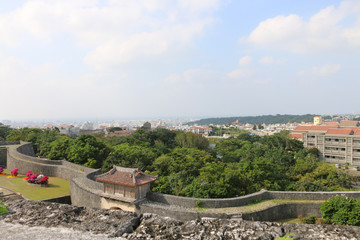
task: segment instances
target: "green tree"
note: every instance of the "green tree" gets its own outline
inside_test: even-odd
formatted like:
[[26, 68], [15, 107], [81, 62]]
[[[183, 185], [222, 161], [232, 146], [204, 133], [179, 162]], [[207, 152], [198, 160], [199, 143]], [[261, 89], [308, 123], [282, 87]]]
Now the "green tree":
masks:
[[352, 197], [346, 198], [347, 197], [336, 196], [325, 202], [321, 205], [320, 210], [323, 218], [329, 223], [343, 225], [347, 225], [360, 226], [360, 200], [351, 198]]
[[5, 125], [2, 123], [0, 123], [0, 140], [1, 138], [5, 140], [7, 136], [11, 131], [12, 130], [9, 126]]
[[102, 167], [103, 171], [107, 171], [111, 169], [113, 165], [117, 165], [125, 167], [139, 168], [145, 170], [151, 170], [153, 162], [159, 155], [156, 150], [149, 147], [139, 146], [135, 145], [131, 145], [127, 143], [114, 146], [111, 152], [107, 158], [104, 162]]
[[178, 131], [176, 135], [175, 140], [177, 144], [178, 145], [184, 148], [196, 148], [202, 150], [204, 150], [208, 149], [209, 145], [209, 141], [206, 138], [199, 134], [195, 134], [190, 132]]
[[75, 140], [71, 138], [67, 137], [63, 137], [63, 138], [58, 139], [50, 143], [47, 143], [42, 146], [40, 153], [40, 155], [48, 158], [52, 160], [56, 160], [67, 159], [69, 155], [70, 146], [74, 144]]
[[159, 176], [159, 180], [154, 183], [153, 188], [154, 191], [158, 191], [164, 193], [186, 196], [186, 188], [200, 173], [200, 169], [206, 165], [206, 163], [212, 162], [216, 160], [212, 155], [205, 151], [192, 148], [178, 148], [173, 149], [170, 153], [161, 156], [156, 159], [153, 164], [154, 168], [152, 174]]
[[82, 164], [88, 167], [99, 168], [101, 167], [103, 162], [107, 157], [110, 151], [110, 149], [102, 142], [98, 140], [93, 136], [89, 135], [81, 135], [80, 137], [73, 141], [68, 150], [67, 160], [78, 164]]

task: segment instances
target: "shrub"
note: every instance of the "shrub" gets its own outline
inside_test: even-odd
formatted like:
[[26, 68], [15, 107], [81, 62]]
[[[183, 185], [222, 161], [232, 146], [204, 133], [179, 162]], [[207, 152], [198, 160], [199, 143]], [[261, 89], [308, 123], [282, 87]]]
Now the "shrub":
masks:
[[195, 204], [197, 208], [200, 208], [201, 207], [202, 201], [201, 200], [197, 200]]
[[301, 220], [302, 223], [309, 224], [315, 224], [316, 222], [316, 218], [317, 220], [316, 216], [311, 216], [307, 217], [303, 217]]
[[20, 169], [16, 168], [11, 171], [11, 176], [15, 176], [14, 177], [18, 176], [18, 170]]
[[285, 236], [274, 239], [277, 240], [294, 240], [294, 238], [290, 237], [296, 234], [294, 233], [289, 233], [291, 234], [286, 234]]
[[0, 200], [0, 215], [2, 215], [8, 213], [8, 210], [6, 205], [4, 205]]
[[348, 198], [337, 196], [325, 202], [321, 205], [320, 210], [323, 218], [326, 222], [335, 224], [346, 225], [360, 226], [360, 200], [358, 199]]

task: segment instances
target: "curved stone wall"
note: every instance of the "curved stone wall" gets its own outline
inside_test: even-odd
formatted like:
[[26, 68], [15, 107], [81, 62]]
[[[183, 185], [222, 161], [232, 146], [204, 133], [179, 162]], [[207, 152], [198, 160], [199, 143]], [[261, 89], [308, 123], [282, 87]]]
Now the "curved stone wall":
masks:
[[84, 176], [78, 177], [71, 179], [70, 184], [70, 192], [72, 204], [78, 206], [101, 208], [101, 198], [100, 194], [102, 193], [103, 189], [102, 183], [94, 181], [94, 176], [100, 174], [101, 172], [100, 170], [96, 170], [90, 173], [89, 173]]
[[[231, 218], [231, 215], [224, 213], [207, 213], [199, 211], [196, 207], [196, 202], [200, 201], [200, 207], [207, 208], [216, 208], [237, 207], [251, 204], [259, 200], [274, 199], [316, 200], [327, 200], [334, 196], [338, 195], [356, 198], [360, 198], [360, 192], [351, 191], [347, 192], [287, 192], [262, 190], [258, 192], [241, 197], [221, 199], [210, 199], [182, 197], [158, 193], [149, 192], [147, 196], [147, 201], [138, 203], [137, 210], [140, 213], [150, 212], [183, 220], [198, 219], [202, 217], [210, 217]], [[7, 151], [7, 169], [18, 168], [20, 173], [25, 174], [27, 170], [41, 173], [50, 176], [60, 177], [70, 181], [70, 191], [72, 204], [79, 206], [93, 207], [97, 208], [101, 208], [101, 194], [103, 191], [103, 184], [95, 181], [95, 176], [101, 173], [100, 169], [93, 169], [71, 163], [65, 160], [49, 160], [35, 157], [31, 143], [22, 142], [18, 145], [6, 145]], [[321, 203], [314, 202], [308, 203], [286, 203], [264, 209], [259, 211], [241, 214], [243, 219], [252, 220], [272, 221], [287, 218], [297, 217], [299, 215], [307, 216], [311, 215], [320, 216], [319, 207]]]
[[244, 206], [249, 204], [253, 204], [257, 200], [284, 199], [303, 200], [327, 200], [335, 196], [343, 196], [355, 198], [360, 198], [360, 191], [333, 192], [301, 192], [279, 191], [273, 191], [261, 190], [261, 191], [251, 194], [244, 196], [233, 198], [213, 199], [195, 198], [183, 197], [171, 195], [152, 192], [148, 194], [147, 198], [152, 201], [170, 205], [174, 205], [183, 207], [188, 208], [192, 208], [196, 207], [196, 202], [200, 200], [200, 206], [206, 208], [220, 208], [233, 207]]
[[7, 145], [7, 168], [10, 169], [19, 168], [19, 173], [24, 174], [29, 170], [37, 173], [41, 173], [48, 176], [53, 177], [60, 177], [64, 179], [69, 181], [74, 178], [82, 176], [88, 173], [94, 172], [96, 170], [79, 165], [71, 163], [65, 160], [50, 160], [42, 158], [36, 157], [35, 156], [32, 145], [31, 143], [21, 142], [20, 145]]

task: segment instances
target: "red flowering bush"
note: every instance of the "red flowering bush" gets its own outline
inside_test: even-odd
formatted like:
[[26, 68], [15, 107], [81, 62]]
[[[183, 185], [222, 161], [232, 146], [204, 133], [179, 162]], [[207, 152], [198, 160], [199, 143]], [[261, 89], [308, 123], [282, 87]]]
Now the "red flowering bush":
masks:
[[18, 176], [18, 170], [20, 169], [16, 168], [11, 171], [11, 176], [15, 176], [14, 177]]
[[48, 184], [48, 180], [50, 178], [47, 176], [41, 175], [32, 173], [29, 177], [28, 176], [27, 182], [33, 184], [41, 184], [46, 185]]
[[29, 170], [29, 172], [28, 170], [25, 176], [28, 178], [30, 178], [33, 173], [31, 173], [33, 172]]
[[47, 176], [45, 176], [41, 178], [40, 183], [40, 184], [44, 184], [47, 185], [48, 183], [48, 181], [49, 177]]

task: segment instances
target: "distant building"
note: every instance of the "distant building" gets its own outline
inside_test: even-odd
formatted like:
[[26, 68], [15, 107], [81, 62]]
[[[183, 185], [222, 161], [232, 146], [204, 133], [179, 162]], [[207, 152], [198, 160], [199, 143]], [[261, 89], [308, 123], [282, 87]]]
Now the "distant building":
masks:
[[323, 121], [321, 116], [315, 116], [314, 119], [314, 126], [316, 126], [321, 125]]
[[80, 129], [79, 127], [75, 127], [71, 125], [69, 125], [63, 124], [59, 126], [59, 130], [61, 134], [63, 134], [73, 136], [79, 136], [80, 134]]
[[142, 129], [144, 129], [146, 131], [150, 131], [151, 129], [151, 123], [149, 122], [145, 122], [142, 127]]
[[188, 131], [196, 134], [200, 134], [206, 136], [207, 136], [212, 132], [212, 128], [207, 126], [193, 126], [188, 128]]
[[150, 190], [150, 183], [156, 181], [157, 177], [149, 175], [144, 173], [138, 169], [134, 168], [127, 168], [116, 166], [114, 166], [111, 170], [106, 173], [97, 176], [95, 180], [103, 183], [103, 192], [102, 196], [101, 203], [102, 208], [112, 208], [114, 207], [122, 209], [122, 210], [135, 212], [136, 208], [135, 203], [145, 199], [146, 195]]
[[320, 155], [320, 159], [330, 163], [343, 164], [348, 163], [352, 165], [360, 166], [360, 129], [358, 121], [352, 121], [344, 120], [337, 124], [334, 122], [323, 122], [319, 125], [315, 125], [319, 121], [314, 119], [314, 125], [300, 125], [295, 128], [290, 135], [292, 137], [303, 141], [305, 147], [310, 148], [314, 147], [318, 148]]

